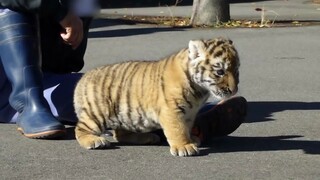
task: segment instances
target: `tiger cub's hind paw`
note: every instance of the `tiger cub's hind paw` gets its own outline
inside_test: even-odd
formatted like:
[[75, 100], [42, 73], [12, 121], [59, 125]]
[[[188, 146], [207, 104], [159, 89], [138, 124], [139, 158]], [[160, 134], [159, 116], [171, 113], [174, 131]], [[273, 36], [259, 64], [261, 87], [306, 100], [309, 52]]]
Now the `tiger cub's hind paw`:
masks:
[[191, 143], [189, 144], [188, 144], [180, 146], [174, 145], [170, 147], [170, 151], [173, 156], [181, 156], [179, 157], [191, 156], [198, 155], [199, 153], [199, 151], [196, 145], [196, 144]]
[[79, 145], [87, 149], [103, 149], [111, 146], [110, 142], [106, 139], [106, 137], [102, 135], [103, 136], [92, 135], [94, 134], [90, 134], [82, 136], [79, 138], [77, 138]]

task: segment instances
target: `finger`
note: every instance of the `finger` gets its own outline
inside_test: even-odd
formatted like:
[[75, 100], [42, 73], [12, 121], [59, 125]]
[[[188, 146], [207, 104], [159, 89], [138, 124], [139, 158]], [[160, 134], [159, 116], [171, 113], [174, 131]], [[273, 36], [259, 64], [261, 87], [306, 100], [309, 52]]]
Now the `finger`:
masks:
[[77, 37], [76, 35], [74, 42], [73, 40], [72, 48], [75, 49], [80, 46], [81, 43], [83, 39], [83, 31], [79, 31], [77, 34]]
[[76, 21], [75, 25], [75, 29], [77, 33], [77, 36], [74, 42], [73, 48], [76, 49], [81, 43], [83, 39], [83, 24], [81, 20], [79, 18], [79, 21]]
[[66, 33], [62, 33], [60, 34], [62, 38], [66, 45], [67, 44], [71, 46], [74, 46], [78, 44], [78, 40], [77, 40], [79, 35], [77, 35], [79, 34], [72, 31], [67, 31]]
[[72, 48], [75, 49], [79, 46], [81, 42], [80, 39], [81, 39], [79, 34], [77, 33], [74, 37], [74, 39], [71, 43]]
[[60, 34], [60, 35], [63, 40], [64, 41], [66, 42], [64, 43], [68, 43], [66, 44], [71, 43], [71, 38], [72, 34], [69, 32], [63, 32], [61, 33]]

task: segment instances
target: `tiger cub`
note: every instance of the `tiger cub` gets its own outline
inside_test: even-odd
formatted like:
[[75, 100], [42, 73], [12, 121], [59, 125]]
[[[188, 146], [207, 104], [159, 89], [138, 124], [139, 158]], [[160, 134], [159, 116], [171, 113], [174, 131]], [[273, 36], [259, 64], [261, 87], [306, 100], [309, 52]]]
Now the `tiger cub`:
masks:
[[103, 148], [110, 146], [103, 133], [108, 127], [114, 130], [113, 138], [119, 142], [139, 144], [152, 144], [160, 142], [158, 135], [147, 132], [162, 128], [169, 144], [171, 154], [175, 156], [189, 156], [198, 154], [197, 140], [189, 134], [199, 109], [211, 94], [218, 99], [227, 98], [236, 93], [239, 80], [239, 61], [238, 54], [231, 40], [220, 38], [209, 40], [191, 40], [188, 47], [164, 59], [157, 61], [134, 61], [121, 63], [100, 67], [85, 73], [76, 86], [74, 97], [74, 104], [76, 113], [79, 120], [75, 129], [76, 138], [81, 146], [88, 149]]

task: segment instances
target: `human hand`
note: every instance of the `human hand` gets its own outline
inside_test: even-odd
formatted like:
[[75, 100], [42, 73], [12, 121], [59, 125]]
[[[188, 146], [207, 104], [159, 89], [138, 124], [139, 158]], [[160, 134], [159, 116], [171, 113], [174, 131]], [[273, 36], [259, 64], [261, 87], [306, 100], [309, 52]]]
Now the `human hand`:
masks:
[[65, 17], [64, 19], [63, 19], [59, 22], [62, 27], [63, 27], [64, 31], [60, 33], [60, 35], [66, 44], [70, 45], [73, 49], [75, 49], [79, 46], [82, 41], [83, 37], [83, 25], [82, 21], [79, 17], [75, 15], [71, 12], [69, 12]]

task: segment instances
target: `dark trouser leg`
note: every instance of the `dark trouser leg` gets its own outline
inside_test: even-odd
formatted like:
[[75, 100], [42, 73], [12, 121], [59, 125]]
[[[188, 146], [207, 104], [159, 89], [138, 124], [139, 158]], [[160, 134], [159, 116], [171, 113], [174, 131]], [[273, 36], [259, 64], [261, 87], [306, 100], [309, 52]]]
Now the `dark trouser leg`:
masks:
[[46, 97], [49, 101], [50, 107], [54, 107], [51, 109], [56, 111], [56, 115], [60, 121], [63, 121], [63, 123], [76, 123], [77, 119], [74, 111], [73, 104], [73, 92], [76, 84], [82, 75], [81, 73], [70, 73], [73, 72], [77, 72], [81, 70], [84, 64], [84, 55], [86, 50], [87, 44], [89, 27], [92, 19], [92, 17], [82, 17], [84, 37], [80, 45], [77, 49], [73, 49], [68, 45], [63, 42], [60, 36], [61, 28], [59, 24], [55, 20], [49, 19], [40, 19], [42, 52], [43, 60], [42, 68], [44, 72], [44, 78], [45, 96], [48, 89], [48, 88], [55, 87], [55, 88], [51, 95]]
[[71, 46], [65, 44], [60, 36], [60, 33], [62, 30], [61, 26], [54, 20], [48, 18], [40, 20], [41, 34], [41, 41], [42, 55], [43, 59], [42, 68], [44, 72], [50, 72], [58, 74], [63, 74], [73, 72], [77, 72], [81, 70], [84, 64], [84, 55], [86, 50], [89, 27], [92, 18], [88, 17], [86, 18], [82, 18], [83, 22], [83, 26], [84, 37], [80, 45], [77, 49], [72, 49]]
[[48, 105], [43, 96], [42, 76], [41, 67], [41, 60], [38, 43], [36, 21], [35, 17], [14, 12], [10, 11], [0, 16], [0, 53], [1, 61], [5, 71], [5, 73], [12, 86], [12, 91], [9, 100], [10, 104], [19, 114], [17, 121], [20, 131], [26, 136], [32, 138], [49, 138], [59, 136], [65, 133], [64, 127], [51, 113]]
[[83, 74], [81, 73], [56, 74], [53, 73], [44, 73], [44, 95], [48, 102], [53, 113], [59, 120], [60, 121], [65, 124], [75, 124], [77, 121], [77, 119], [73, 105], [73, 94], [76, 84]]

